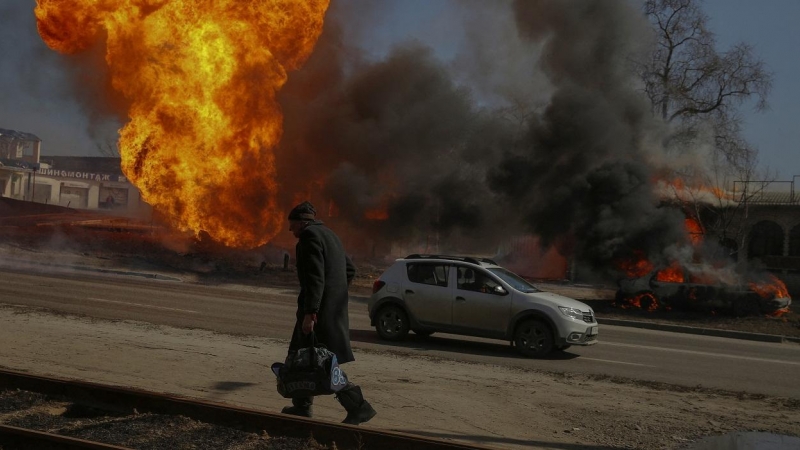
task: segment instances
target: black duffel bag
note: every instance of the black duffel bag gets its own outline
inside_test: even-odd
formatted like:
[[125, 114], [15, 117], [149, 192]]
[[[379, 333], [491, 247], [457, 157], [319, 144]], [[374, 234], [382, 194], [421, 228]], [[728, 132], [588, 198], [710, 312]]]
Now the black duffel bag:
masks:
[[284, 363], [275, 363], [270, 367], [277, 377], [277, 390], [285, 398], [307, 397], [321, 395], [331, 395], [336, 393], [346, 386], [348, 382], [346, 376], [339, 366], [336, 355], [317, 342], [315, 333], [312, 332], [309, 336], [310, 345], [300, 349], [295, 353], [289, 355]]

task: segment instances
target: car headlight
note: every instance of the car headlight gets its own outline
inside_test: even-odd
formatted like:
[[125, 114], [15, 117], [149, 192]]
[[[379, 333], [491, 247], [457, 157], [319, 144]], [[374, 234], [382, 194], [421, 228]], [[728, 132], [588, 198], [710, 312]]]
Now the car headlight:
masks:
[[559, 308], [563, 314], [569, 317], [571, 317], [577, 320], [582, 320], [583, 318], [583, 313], [580, 309], [574, 308], [559, 306]]

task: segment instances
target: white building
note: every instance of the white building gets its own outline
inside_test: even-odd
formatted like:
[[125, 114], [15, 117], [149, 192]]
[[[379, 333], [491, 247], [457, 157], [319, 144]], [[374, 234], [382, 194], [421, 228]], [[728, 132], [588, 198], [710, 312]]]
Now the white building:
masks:
[[[61, 157], [61, 164], [56, 163], [49, 167], [45, 168], [45, 164], [34, 173], [34, 179], [32, 191], [29, 196], [34, 202], [51, 204], [80, 209], [104, 209], [125, 210], [140, 208], [140, 192], [124, 176], [118, 173], [109, 173], [78, 170], [74, 170], [75, 166], [91, 166], [104, 161], [93, 161], [107, 158], [77, 157]], [[111, 157], [118, 164], [119, 160]]]
[[150, 207], [141, 200], [140, 192], [121, 172], [119, 158], [104, 157], [40, 156], [41, 140], [33, 134], [0, 129], [0, 197], [4, 197], [62, 206], [79, 209], [110, 209], [118, 213], [139, 212]]
[[29, 176], [38, 165], [41, 145], [41, 140], [33, 134], [4, 129], [0, 129], [0, 196], [21, 199], [26, 195], [26, 187], [29, 182]]

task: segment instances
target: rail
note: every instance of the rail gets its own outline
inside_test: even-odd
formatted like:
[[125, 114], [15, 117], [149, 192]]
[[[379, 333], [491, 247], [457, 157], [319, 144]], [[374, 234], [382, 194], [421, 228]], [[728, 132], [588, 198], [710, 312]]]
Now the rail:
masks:
[[38, 450], [131, 450], [129, 448], [68, 437], [44, 432], [4, 425], [0, 425], [0, 446], [7, 446], [2, 448], [37, 449]]
[[[425, 450], [487, 450], [487, 447], [391, 431], [385, 431], [261, 411], [202, 400], [185, 398], [177, 395], [156, 393], [137, 389], [104, 385], [90, 382], [47, 377], [0, 369], [0, 389], [19, 389], [54, 396], [62, 396], [73, 402], [107, 410], [124, 412], [136, 410], [141, 413], [148, 412], [156, 414], [179, 415], [212, 424], [235, 427], [241, 430], [258, 433], [265, 431], [271, 435], [301, 438], [306, 438], [312, 435], [317, 442], [328, 445], [335, 443], [337, 448], [396, 450], [406, 449]], [[114, 448], [110, 447], [70, 447], [75, 448]]]

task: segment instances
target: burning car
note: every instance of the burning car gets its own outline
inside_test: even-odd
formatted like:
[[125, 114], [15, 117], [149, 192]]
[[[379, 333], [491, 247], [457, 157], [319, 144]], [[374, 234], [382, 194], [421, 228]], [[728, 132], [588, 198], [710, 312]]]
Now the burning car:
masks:
[[738, 316], [765, 314], [779, 315], [788, 310], [791, 299], [783, 282], [772, 275], [767, 275], [742, 283], [740, 277], [730, 271], [714, 270], [704, 267], [688, 267], [675, 264], [668, 267], [650, 271], [645, 275], [620, 280], [615, 304], [624, 308], [635, 307], [650, 311], [665, 309], [726, 311]]

